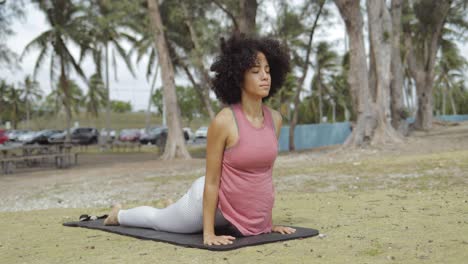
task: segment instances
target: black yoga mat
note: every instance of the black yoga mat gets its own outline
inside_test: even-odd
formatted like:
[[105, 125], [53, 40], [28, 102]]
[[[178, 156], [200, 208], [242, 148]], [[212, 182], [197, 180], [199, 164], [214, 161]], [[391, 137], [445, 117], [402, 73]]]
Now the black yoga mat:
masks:
[[[231, 250], [244, 247], [295, 239], [300, 239], [315, 236], [319, 234], [318, 230], [307, 228], [290, 226], [296, 229], [295, 234], [284, 235], [277, 233], [262, 234], [260, 235], [244, 237], [237, 237], [233, 244], [220, 246], [208, 246], [203, 244], [203, 237], [202, 233], [192, 234], [182, 234], [157, 231], [150, 229], [139, 228], [119, 226], [103, 226], [103, 219], [99, 219], [94, 221], [69, 222], [63, 224], [64, 226], [75, 227], [81, 227], [100, 230], [141, 239], [159, 241], [186, 247], [197, 248], [216, 251], [222, 251]], [[217, 234], [229, 234], [230, 230], [216, 230]]]

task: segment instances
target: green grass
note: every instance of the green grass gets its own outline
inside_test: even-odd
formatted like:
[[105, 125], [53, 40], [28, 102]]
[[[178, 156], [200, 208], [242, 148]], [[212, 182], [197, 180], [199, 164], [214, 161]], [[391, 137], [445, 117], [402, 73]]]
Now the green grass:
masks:
[[[68, 209], [56, 209], [10, 213], [0, 213], [1, 222], [0, 229], [0, 253], [3, 263], [175, 263], [369, 263], [442, 263], [464, 263], [468, 257], [468, 221], [466, 217], [466, 203], [463, 198], [468, 195], [466, 188], [458, 187], [451, 190], [415, 192], [396, 189], [363, 192], [297, 193], [278, 194], [274, 213], [274, 222], [282, 224], [291, 224], [316, 228], [325, 236], [264, 245], [225, 252], [213, 252], [184, 248], [164, 243], [140, 240], [99, 231], [77, 228], [64, 227], [61, 223], [74, 220], [82, 213], [102, 214], [108, 211], [104, 208]], [[148, 201], [136, 201], [129, 206], [139, 205]], [[149, 203], [157, 207], [158, 203], [153, 201]]]
[[[107, 214], [108, 208], [53, 209], [21, 212], [0, 212], [0, 249], [1, 263], [214, 263], [400, 263], [408, 264], [427, 263], [465, 263], [468, 258], [468, 177], [468, 149], [434, 153], [419, 153], [395, 155], [378, 155], [347, 162], [339, 159], [328, 161], [311, 162], [297, 159], [275, 165], [274, 180], [278, 183], [273, 218], [274, 224], [295, 225], [318, 229], [324, 236], [245, 248], [226, 252], [214, 252], [185, 248], [163, 243], [141, 240], [94, 230], [64, 227], [62, 223], [76, 220], [80, 214]], [[170, 177], [144, 177], [147, 183], [162, 186], [166, 183], [185, 183], [198, 176], [199, 166], [181, 171], [167, 172]], [[124, 202], [128, 208], [145, 204], [161, 208], [163, 200], [133, 200]], [[205, 150], [200, 146], [191, 148], [192, 155], [203, 155]], [[73, 188], [72, 185], [56, 183], [55, 190]], [[98, 155], [98, 150], [90, 148], [88, 155]], [[125, 197], [111, 197], [117, 200], [125, 200]]]

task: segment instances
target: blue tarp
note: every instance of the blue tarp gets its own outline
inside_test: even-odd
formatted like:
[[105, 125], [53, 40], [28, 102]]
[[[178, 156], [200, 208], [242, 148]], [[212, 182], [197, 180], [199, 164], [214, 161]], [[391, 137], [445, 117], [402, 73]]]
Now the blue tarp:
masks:
[[464, 121], [468, 121], [468, 115], [439, 115], [441, 116], [436, 116], [437, 119], [445, 121], [458, 122]]
[[[341, 144], [344, 142], [351, 132], [350, 126], [350, 122], [344, 122], [340, 123], [329, 123], [315, 124], [297, 125], [295, 129], [294, 139], [296, 150], [308, 149], [317, 147]], [[279, 151], [287, 151], [289, 148], [289, 126], [282, 126], [281, 133], [279, 140]]]
[[[435, 118], [444, 121], [455, 122], [468, 121], [468, 115], [440, 115], [438, 116], [433, 117]], [[413, 123], [415, 120], [415, 118], [411, 117], [406, 119], [408, 123]]]
[[[295, 129], [294, 142], [295, 142], [296, 150], [300, 150], [332, 145], [342, 144], [351, 133], [350, 124], [349, 122], [344, 122], [340, 123], [329, 123], [315, 124], [297, 125]], [[289, 126], [282, 126], [279, 142], [279, 151], [289, 151]], [[434, 118], [445, 121], [459, 122], [462, 121], [468, 121], [468, 115], [441, 115]], [[409, 118], [406, 120], [410, 123], [414, 122], [414, 118]]]

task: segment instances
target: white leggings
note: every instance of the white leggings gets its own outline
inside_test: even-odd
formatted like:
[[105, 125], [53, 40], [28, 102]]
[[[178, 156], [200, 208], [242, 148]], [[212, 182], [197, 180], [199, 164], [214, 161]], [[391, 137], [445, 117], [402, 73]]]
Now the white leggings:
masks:
[[[156, 229], [154, 230], [178, 233], [193, 233], [202, 231], [203, 227], [203, 196], [205, 177], [203, 176], [196, 180], [185, 195], [175, 203], [165, 208], [161, 209], [145, 206], [138, 207], [126, 210], [120, 210], [118, 214], [119, 225]], [[229, 226], [229, 222], [224, 218], [218, 208], [215, 217], [215, 227]]]

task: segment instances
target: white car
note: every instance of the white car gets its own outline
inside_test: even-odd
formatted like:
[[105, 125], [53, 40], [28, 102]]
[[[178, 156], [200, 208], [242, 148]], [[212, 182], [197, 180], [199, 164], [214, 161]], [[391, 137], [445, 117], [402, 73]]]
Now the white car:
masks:
[[22, 142], [22, 143], [30, 141], [36, 136], [37, 132], [33, 131], [29, 131], [29, 132], [24, 133], [18, 136], [17, 141]]
[[195, 138], [206, 138], [207, 136], [208, 127], [202, 126], [204, 127], [200, 127], [195, 133]]
[[[110, 129], [109, 134], [110, 139], [114, 140], [116, 136], [116, 132], [115, 130], [111, 130]], [[107, 132], [105, 128], [101, 129], [100, 133], [100, 137], [105, 137], [107, 136]]]

